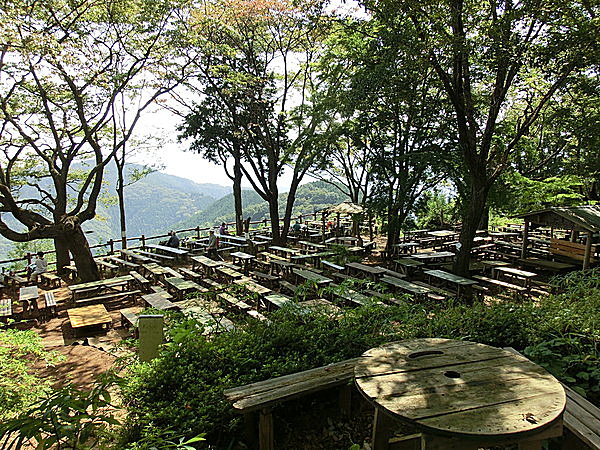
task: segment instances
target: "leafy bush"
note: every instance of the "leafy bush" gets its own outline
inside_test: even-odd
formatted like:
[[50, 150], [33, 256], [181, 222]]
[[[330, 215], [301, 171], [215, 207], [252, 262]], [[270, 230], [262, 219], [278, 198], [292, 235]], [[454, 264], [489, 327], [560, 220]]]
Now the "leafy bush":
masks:
[[[391, 341], [421, 337], [441, 337], [470, 340], [499, 347], [511, 346], [519, 350], [526, 348], [529, 356], [547, 367], [552, 373], [568, 382], [575, 382], [592, 400], [597, 401], [598, 315], [600, 308], [600, 289], [591, 288], [584, 294], [576, 282], [563, 293], [543, 298], [539, 304], [526, 301], [468, 305], [449, 302], [445, 304], [416, 304], [407, 300], [393, 306], [382, 306], [375, 303], [355, 309], [345, 309], [334, 321], [326, 310], [309, 313], [295, 307], [287, 307], [269, 315], [270, 323], [251, 321], [232, 332], [209, 337], [203, 335], [202, 327], [190, 320], [170, 320], [169, 341], [162, 347], [161, 357], [147, 364], [138, 364], [132, 367], [124, 389], [124, 396], [130, 411], [127, 440], [136, 440], [145, 438], [149, 426], [171, 430], [189, 437], [206, 431], [208, 441], [220, 447], [228, 445], [238, 432], [239, 420], [223, 397], [224, 389], [303, 370], [357, 356], [368, 349]], [[380, 291], [379, 286], [368, 286]], [[362, 288], [351, 285], [356, 291]]]
[[29, 364], [34, 361], [42, 361], [48, 364], [53, 364], [62, 358], [57, 353], [45, 351], [39, 335], [31, 330], [21, 331], [9, 329], [0, 333], [0, 423], [14, 417], [44, 395], [50, 392], [51, 380], [43, 380], [29, 372]]

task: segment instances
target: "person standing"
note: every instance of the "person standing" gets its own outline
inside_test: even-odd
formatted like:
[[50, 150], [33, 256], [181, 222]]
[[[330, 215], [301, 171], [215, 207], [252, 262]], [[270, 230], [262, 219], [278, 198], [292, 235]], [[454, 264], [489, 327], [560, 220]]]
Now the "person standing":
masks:
[[168, 247], [177, 248], [179, 247], [179, 239], [176, 234], [175, 231], [172, 230], [170, 233], [170, 237], [166, 244]]
[[217, 251], [219, 242], [217, 237], [215, 234], [214, 230], [210, 230], [209, 233], [208, 245], [207, 250], [207, 256], [210, 258], [215, 260], [218, 259], [218, 253]]
[[32, 271], [30, 277], [30, 281], [34, 283], [37, 282], [37, 275], [47, 272], [47, 266], [48, 266], [47, 262], [44, 258], [44, 253], [40, 251], [37, 254], [35, 261], [31, 265]]

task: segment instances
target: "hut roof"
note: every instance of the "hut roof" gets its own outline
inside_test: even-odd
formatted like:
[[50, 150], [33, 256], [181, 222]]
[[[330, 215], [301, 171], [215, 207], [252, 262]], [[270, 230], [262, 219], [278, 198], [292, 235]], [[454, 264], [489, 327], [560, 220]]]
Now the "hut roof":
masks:
[[554, 207], [530, 212], [516, 216], [537, 225], [552, 226], [567, 229], [572, 229], [596, 232], [600, 230], [600, 206], [591, 205], [585, 206], [563, 207]]

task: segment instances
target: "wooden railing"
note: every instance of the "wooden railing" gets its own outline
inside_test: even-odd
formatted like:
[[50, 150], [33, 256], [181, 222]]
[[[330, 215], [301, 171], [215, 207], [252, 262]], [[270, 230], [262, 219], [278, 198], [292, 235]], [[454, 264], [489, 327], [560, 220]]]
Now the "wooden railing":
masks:
[[[117, 250], [121, 248], [121, 239], [111, 239], [104, 243], [89, 246], [95, 256], [100, 256], [104, 254], [112, 254]], [[147, 242], [155, 240], [168, 238], [169, 233], [150, 236], [144, 235], [126, 238], [128, 244], [128, 248], [137, 248], [145, 246]], [[0, 260], [0, 266], [3, 270], [12, 264], [24, 262], [27, 265], [32, 263], [35, 254], [31, 253], [27, 253], [21, 257], [4, 260]], [[205, 227], [198, 227], [192, 228], [173, 230], [178, 234], [191, 233], [195, 233], [196, 237], [200, 238], [202, 232], [207, 232], [211, 229], [215, 229], [215, 226]], [[318, 215], [324, 213], [321, 211], [317, 211], [312, 213], [301, 214], [294, 217], [292, 221], [297, 220], [301, 222], [311, 217], [316, 222]], [[270, 223], [270, 218], [265, 218], [257, 221], [251, 221], [250, 226], [262, 225], [266, 228]], [[235, 222], [226, 222], [228, 227], [237, 225]], [[47, 266], [52, 267], [57, 263], [50, 261]], [[47, 255], [51, 255], [55, 253], [54, 251], [43, 252]], [[129, 246], [129, 242], [137, 243], [138, 245]], [[101, 249], [105, 251], [97, 251]]]

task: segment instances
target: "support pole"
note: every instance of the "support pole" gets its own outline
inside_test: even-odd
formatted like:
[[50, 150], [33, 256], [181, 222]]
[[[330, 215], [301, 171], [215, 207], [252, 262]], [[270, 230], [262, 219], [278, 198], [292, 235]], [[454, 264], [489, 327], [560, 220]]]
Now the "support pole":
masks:
[[523, 234], [523, 239], [521, 251], [521, 257], [522, 259], [526, 258], [528, 242], [529, 222], [525, 221], [524, 229]]
[[583, 270], [588, 269], [590, 265], [593, 234], [590, 230], [587, 232], [585, 252], [583, 263]]

